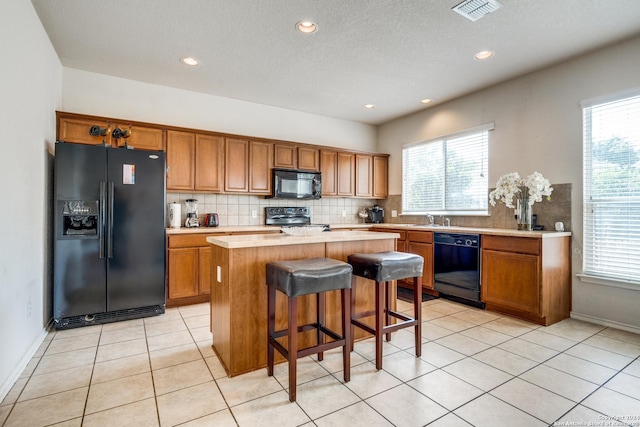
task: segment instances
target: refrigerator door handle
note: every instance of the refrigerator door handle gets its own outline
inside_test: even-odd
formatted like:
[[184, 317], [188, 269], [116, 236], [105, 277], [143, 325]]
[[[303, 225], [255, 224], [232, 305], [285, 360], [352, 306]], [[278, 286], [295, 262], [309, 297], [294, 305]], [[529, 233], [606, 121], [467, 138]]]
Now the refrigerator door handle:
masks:
[[105, 206], [106, 199], [106, 195], [105, 190], [106, 184], [103, 180], [100, 183], [100, 201], [99, 199], [100, 207], [100, 215], [98, 231], [99, 235], [99, 256], [101, 259], [105, 258], [105, 244], [104, 231], [106, 216], [106, 204]]
[[109, 215], [107, 225], [108, 229], [107, 244], [107, 248], [108, 258], [113, 258], [113, 242], [114, 210], [114, 183], [109, 181], [108, 185], [108, 189], [109, 195], [108, 194]]

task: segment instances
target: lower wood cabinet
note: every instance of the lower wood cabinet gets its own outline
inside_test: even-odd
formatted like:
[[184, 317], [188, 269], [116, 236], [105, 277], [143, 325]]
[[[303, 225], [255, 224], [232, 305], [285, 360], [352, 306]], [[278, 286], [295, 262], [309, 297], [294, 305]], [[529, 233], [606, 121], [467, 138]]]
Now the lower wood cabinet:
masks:
[[407, 248], [406, 252], [413, 253], [422, 256], [424, 259], [422, 286], [424, 292], [437, 295], [437, 291], [434, 290], [433, 245], [433, 232], [429, 231], [407, 231]]
[[481, 298], [487, 309], [505, 313], [544, 325], [549, 325], [565, 318], [569, 317], [571, 306], [570, 237], [536, 238], [484, 235], [482, 239]]
[[210, 285], [210, 248], [205, 238], [212, 234], [195, 234], [191, 235], [168, 235], [167, 266], [167, 307], [183, 305], [209, 301]]
[[207, 237], [216, 235], [261, 234], [281, 232], [279, 228], [274, 228], [274, 231], [253, 232], [213, 233], [171, 234], [167, 236], [167, 278], [166, 307], [173, 307], [210, 301], [211, 265], [211, 245], [206, 241]]

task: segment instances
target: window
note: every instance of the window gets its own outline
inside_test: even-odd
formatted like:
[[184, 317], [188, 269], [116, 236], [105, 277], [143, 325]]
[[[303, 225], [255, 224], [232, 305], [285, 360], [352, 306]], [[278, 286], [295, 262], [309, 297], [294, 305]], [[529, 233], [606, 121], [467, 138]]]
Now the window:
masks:
[[584, 204], [583, 227], [584, 237], [583, 260], [583, 275], [589, 278], [600, 278], [640, 285], [640, 90], [634, 93], [587, 101], [583, 101], [584, 159], [583, 173], [584, 187]]
[[445, 214], [470, 215], [487, 214], [488, 202], [487, 160], [488, 156], [488, 132], [493, 129], [493, 123], [441, 138], [403, 146], [402, 157], [403, 171], [402, 208], [403, 214]]

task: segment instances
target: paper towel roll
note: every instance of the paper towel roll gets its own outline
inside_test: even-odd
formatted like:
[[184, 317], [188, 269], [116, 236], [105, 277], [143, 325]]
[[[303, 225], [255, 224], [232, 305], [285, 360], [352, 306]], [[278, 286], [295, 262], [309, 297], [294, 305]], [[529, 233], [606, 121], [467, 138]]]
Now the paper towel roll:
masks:
[[180, 228], [182, 223], [181, 218], [181, 205], [178, 203], [171, 203], [169, 206], [169, 223], [171, 228]]

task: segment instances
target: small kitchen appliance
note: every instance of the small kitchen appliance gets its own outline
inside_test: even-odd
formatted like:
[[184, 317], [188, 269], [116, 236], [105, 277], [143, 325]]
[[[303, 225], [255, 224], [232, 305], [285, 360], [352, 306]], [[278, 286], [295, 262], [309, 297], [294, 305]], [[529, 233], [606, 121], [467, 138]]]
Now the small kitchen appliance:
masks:
[[372, 206], [374, 207], [369, 208], [368, 213], [368, 218], [366, 218], [366, 222], [369, 223], [383, 223], [384, 219], [384, 212], [383, 208], [377, 205]]
[[217, 213], [207, 213], [205, 217], [205, 226], [210, 227], [216, 227], [219, 225], [219, 221]]
[[197, 207], [198, 203], [197, 199], [185, 199], [186, 208], [186, 212], [185, 227], [190, 228], [199, 227], [198, 212]]

